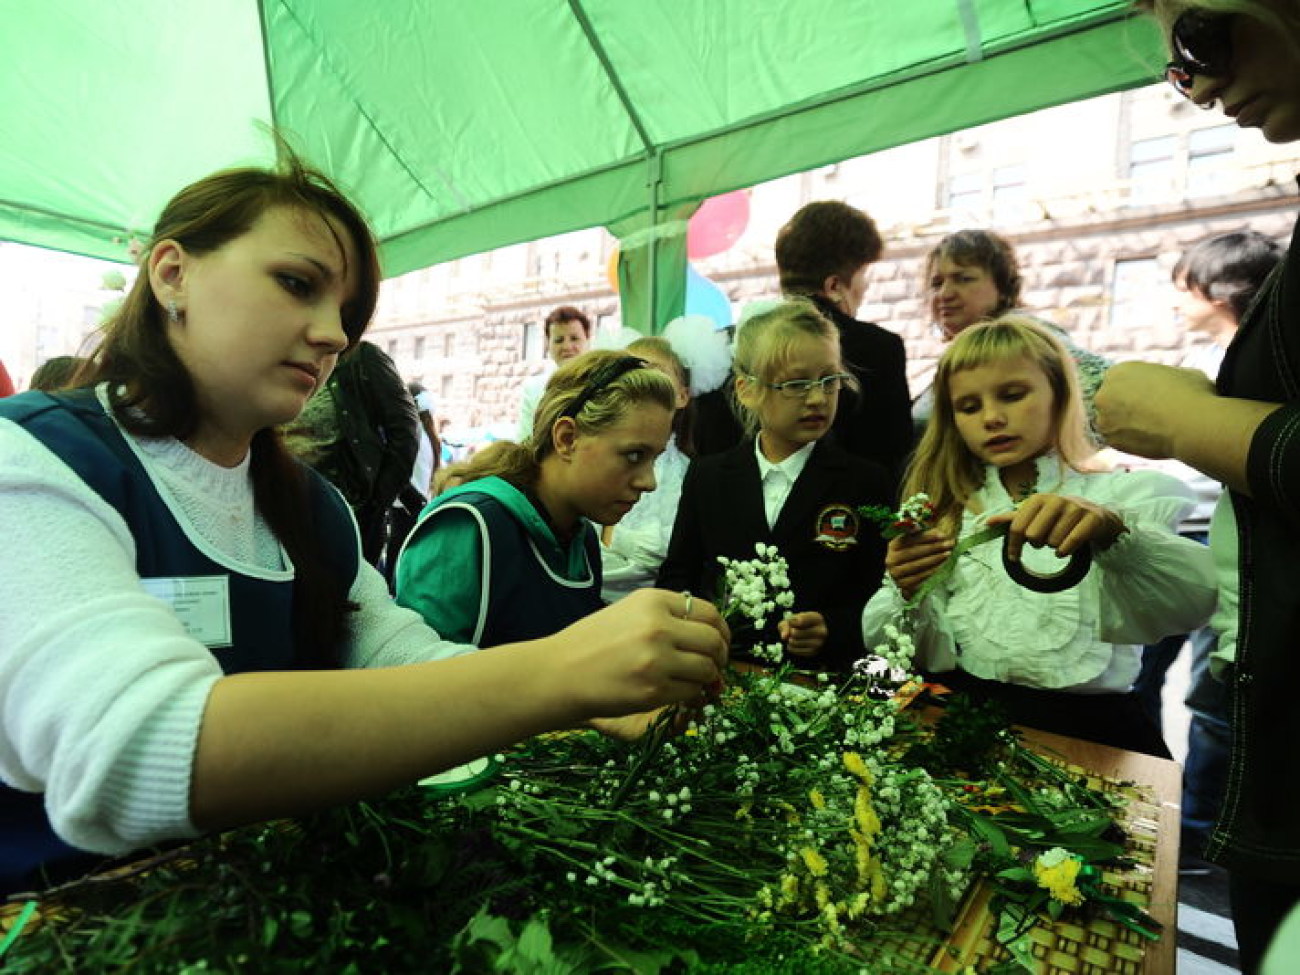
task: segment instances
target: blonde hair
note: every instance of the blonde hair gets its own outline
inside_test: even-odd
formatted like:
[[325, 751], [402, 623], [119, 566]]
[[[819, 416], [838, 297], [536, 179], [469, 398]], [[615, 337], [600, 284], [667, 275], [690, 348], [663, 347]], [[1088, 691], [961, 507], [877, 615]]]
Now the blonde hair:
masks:
[[[757, 380], [761, 383], [771, 383], [790, 358], [794, 344], [804, 338], [820, 339], [832, 343], [839, 358], [839, 334], [834, 324], [808, 299], [792, 298], [784, 300], [746, 320], [739, 330], [735, 340], [732, 369], [735, 379]], [[737, 391], [738, 384], [733, 383], [732, 394], [736, 415], [741, 418], [748, 435], [754, 435], [760, 426], [758, 414], [740, 401]], [[857, 380], [851, 377], [844, 382], [849, 388], [857, 389]], [[761, 396], [769, 395], [772, 391], [763, 386]]]
[[626, 346], [627, 354], [635, 356], [647, 352], [661, 357], [672, 363], [678, 379], [682, 387], [689, 390], [690, 386], [690, 371], [667, 339], [661, 336], [646, 336], [635, 339]]
[[[500, 441], [475, 454], [454, 472], [465, 483], [491, 476], [498, 476], [520, 488], [531, 488], [536, 484], [543, 460], [554, 451], [553, 427], [565, 415], [572, 416], [578, 434], [595, 435], [616, 424], [635, 409], [647, 404], [658, 405], [672, 413], [675, 408], [676, 392], [671, 380], [667, 376], [638, 359], [639, 364], [609, 381], [602, 383], [602, 373], [607, 375], [624, 360], [635, 359], [619, 351], [600, 350], [585, 353], [562, 364], [550, 378], [535, 413], [532, 434], [522, 443]], [[569, 412], [581, 397], [585, 398], [574, 415]]]
[[953, 411], [951, 389], [955, 373], [1011, 358], [1024, 357], [1038, 367], [1047, 379], [1053, 395], [1053, 448], [1065, 464], [1076, 470], [1084, 470], [1093, 450], [1089, 441], [1075, 363], [1058, 338], [1026, 315], [1008, 314], [988, 322], [975, 324], [958, 334], [940, 358], [934, 382], [934, 410], [903, 478], [903, 497], [925, 492], [933, 502], [940, 525], [949, 526], [956, 520], [969, 497], [984, 483], [984, 463], [969, 450], [958, 430]]

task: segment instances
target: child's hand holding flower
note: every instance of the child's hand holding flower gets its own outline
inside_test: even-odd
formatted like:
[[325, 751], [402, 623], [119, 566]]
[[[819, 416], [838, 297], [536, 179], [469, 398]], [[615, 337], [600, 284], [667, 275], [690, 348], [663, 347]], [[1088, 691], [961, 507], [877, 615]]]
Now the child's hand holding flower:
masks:
[[802, 657], [812, 656], [818, 653], [825, 642], [828, 632], [824, 617], [819, 613], [810, 611], [790, 615], [778, 624], [778, 632], [791, 655]]
[[886, 571], [897, 586], [905, 600], [910, 600], [918, 588], [944, 564], [954, 548], [953, 536], [934, 528], [917, 533], [895, 535], [888, 543], [885, 562]]

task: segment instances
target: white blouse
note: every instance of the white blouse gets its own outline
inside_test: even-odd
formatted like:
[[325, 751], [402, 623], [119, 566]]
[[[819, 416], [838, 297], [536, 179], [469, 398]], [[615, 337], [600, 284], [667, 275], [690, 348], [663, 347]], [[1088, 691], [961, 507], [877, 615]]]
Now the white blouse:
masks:
[[679, 450], [674, 436], [670, 438], [664, 451], [655, 461], [654, 470], [656, 482], [656, 490], [644, 494], [628, 514], [615, 526], [610, 543], [601, 547], [602, 565], [602, 597], [608, 602], [613, 602], [640, 588], [653, 586], [660, 566], [666, 555], [681, 496], [683, 483], [690, 459]]
[[[936, 672], [960, 668], [974, 676], [1034, 687], [1090, 693], [1128, 691], [1139, 672], [1141, 645], [1203, 625], [1215, 606], [1214, 562], [1207, 547], [1177, 535], [1177, 524], [1195, 501], [1189, 489], [1175, 478], [1151, 470], [1083, 474], [1067, 468], [1051, 455], [1038, 460], [1037, 492], [1077, 496], [1116, 511], [1129, 529], [1107, 551], [1097, 553], [1083, 582], [1061, 593], [1043, 594], [1024, 589], [1007, 575], [1001, 563], [1002, 538], [974, 547], [960, 556], [951, 575], [912, 612], [911, 630], [920, 667]], [[989, 517], [1015, 508], [994, 467], [988, 467], [984, 484], [971, 498], [962, 519], [961, 538], [984, 528]], [[897, 621], [905, 603], [889, 576], [864, 609], [863, 623], [866, 646], [881, 644], [885, 625]], [[1050, 549], [1024, 546], [1021, 556], [1026, 568], [1041, 574], [1055, 573], [1065, 564]]]

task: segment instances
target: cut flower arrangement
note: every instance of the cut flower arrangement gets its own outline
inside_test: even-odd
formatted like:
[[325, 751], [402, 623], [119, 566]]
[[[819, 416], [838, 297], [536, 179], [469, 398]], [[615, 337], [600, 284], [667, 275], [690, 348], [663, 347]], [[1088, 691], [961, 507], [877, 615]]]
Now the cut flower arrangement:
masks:
[[[1036, 924], [1067, 911], [1105, 911], [1137, 930], [1152, 926], [1136, 906], [1103, 893], [1100, 867], [1124, 863], [1115, 801], [1021, 745], [997, 713], [952, 698], [936, 722], [907, 706], [921, 686], [906, 671], [911, 649], [900, 632], [846, 678], [787, 682], [787, 672], [735, 674], [719, 699], [686, 717], [669, 709], [631, 746], [587, 731], [547, 735], [497, 758], [499, 772], [490, 783], [460, 793], [411, 788], [379, 801], [334, 809], [302, 820], [237, 830], [162, 855], [144, 869], [70, 885], [40, 898], [38, 919], [6, 947], [6, 972], [107, 970], [129, 963], [137, 972], [345, 972], [580, 973], [584, 972], [807, 973], [930, 971], [967, 890], [981, 877], [994, 884], [1006, 957], [997, 971], [1034, 970], [1026, 933]], [[764, 580], [734, 596], [752, 618], [780, 610], [778, 552], [765, 549], [741, 577]]]

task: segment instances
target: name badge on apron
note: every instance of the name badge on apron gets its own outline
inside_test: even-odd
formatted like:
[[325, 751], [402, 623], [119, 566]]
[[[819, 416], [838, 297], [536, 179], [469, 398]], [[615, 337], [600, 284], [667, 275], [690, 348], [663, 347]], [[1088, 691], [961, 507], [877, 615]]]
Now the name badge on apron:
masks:
[[148, 578], [140, 580], [144, 590], [169, 605], [189, 635], [211, 649], [232, 646], [229, 577], [224, 575], [213, 576]]

